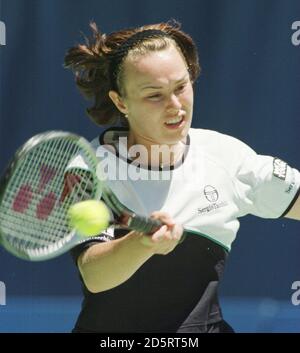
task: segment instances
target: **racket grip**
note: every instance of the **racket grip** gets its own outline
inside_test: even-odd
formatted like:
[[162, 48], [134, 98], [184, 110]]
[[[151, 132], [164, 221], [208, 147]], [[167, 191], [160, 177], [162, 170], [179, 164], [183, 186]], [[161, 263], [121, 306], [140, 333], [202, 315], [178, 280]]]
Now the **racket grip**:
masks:
[[129, 218], [128, 223], [128, 227], [133, 230], [144, 233], [144, 234], [148, 234], [150, 235], [156, 232], [163, 224], [161, 221], [152, 219], [150, 218], [139, 216], [135, 214], [134, 214]]

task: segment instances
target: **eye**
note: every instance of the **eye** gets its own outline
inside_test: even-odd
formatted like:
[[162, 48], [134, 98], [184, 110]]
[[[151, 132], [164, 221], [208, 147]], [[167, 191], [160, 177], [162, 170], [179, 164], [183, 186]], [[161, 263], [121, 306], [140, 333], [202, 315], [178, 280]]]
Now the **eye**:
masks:
[[179, 93], [183, 92], [185, 90], [186, 84], [186, 83], [183, 84], [177, 87], [175, 91]]
[[162, 98], [162, 94], [158, 93], [157, 94], [153, 94], [147, 97], [149, 99], [155, 101], [160, 100]]

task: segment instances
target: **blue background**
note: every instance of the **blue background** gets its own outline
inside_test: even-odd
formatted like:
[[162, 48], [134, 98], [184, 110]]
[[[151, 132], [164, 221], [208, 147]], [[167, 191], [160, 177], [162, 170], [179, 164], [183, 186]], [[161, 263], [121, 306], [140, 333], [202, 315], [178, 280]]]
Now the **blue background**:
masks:
[[[193, 127], [208, 128], [232, 135], [244, 141], [259, 153], [278, 156], [296, 168], [300, 166], [299, 146], [300, 108], [299, 90], [300, 86], [300, 46], [294, 46], [291, 41], [293, 21], [300, 21], [300, 0], [142, 0], [88, 0], [82, 1], [60, 0], [1, 0], [0, 5], [0, 20], [6, 24], [6, 46], [0, 46], [0, 170], [4, 170], [5, 165], [18, 147], [34, 134], [51, 129], [58, 129], [76, 132], [90, 140], [102, 131], [90, 122], [84, 111], [89, 104], [80, 95], [75, 86], [72, 73], [63, 68], [64, 55], [67, 49], [83, 39], [79, 32], [89, 33], [88, 23], [94, 19], [102, 31], [107, 33], [122, 28], [175, 19], [182, 23], [182, 28], [194, 38], [199, 50], [202, 73], [196, 87], [195, 108]], [[238, 237], [234, 244], [221, 288], [221, 295], [227, 319], [232, 322], [237, 330], [260, 331], [284, 330], [289, 331], [300, 331], [300, 308], [291, 304], [292, 283], [300, 278], [299, 253], [299, 223], [288, 219], [264, 220], [250, 216], [242, 219]], [[0, 248], [0, 280], [6, 284], [7, 306], [0, 306], [0, 331], [69, 331], [79, 308], [80, 285], [75, 268], [68, 254], [56, 259], [41, 263], [30, 263], [16, 259]], [[48, 302], [57, 298], [56, 308], [67, 310], [65, 322], [54, 315], [53, 321], [41, 318], [42, 326], [34, 315], [34, 298], [42, 298], [39, 305], [46, 310]], [[74, 304], [69, 311], [60, 299], [67, 297], [73, 298], [68, 302]], [[280, 314], [284, 305], [285, 319]]]

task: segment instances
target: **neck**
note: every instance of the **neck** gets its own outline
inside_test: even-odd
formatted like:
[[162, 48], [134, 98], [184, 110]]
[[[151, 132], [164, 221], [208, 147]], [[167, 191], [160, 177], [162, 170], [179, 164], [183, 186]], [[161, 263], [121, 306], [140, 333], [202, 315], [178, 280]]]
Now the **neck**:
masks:
[[139, 164], [143, 166], [160, 167], [167, 167], [175, 165], [182, 157], [184, 153], [185, 149], [185, 141], [179, 141], [173, 144], [161, 144], [146, 140], [138, 141], [129, 134], [128, 143], [128, 155], [130, 159], [134, 160], [138, 160]]

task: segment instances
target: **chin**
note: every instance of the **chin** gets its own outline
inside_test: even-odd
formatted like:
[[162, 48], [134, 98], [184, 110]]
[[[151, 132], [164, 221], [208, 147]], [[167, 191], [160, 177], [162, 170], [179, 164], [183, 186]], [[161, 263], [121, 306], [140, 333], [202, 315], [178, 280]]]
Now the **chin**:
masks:
[[183, 129], [177, 131], [175, 132], [174, 130], [174, 134], [173, 136], [169, 136], [169, 139], [176, 143], [176, 142], [181, 141], [187, 137], [190, 127], [191, 124], [189, 123], [185, 125]]
[[172, 144], [172, 145], [177, 143], [185, 139], [188, 133], [188, 129], [184, 134], [183, 131], [179, 133], [174, 136], [168, 138], [162, 139], [163, 141], [162, 145], [163, 144], [168, 144], [168, 145]]

